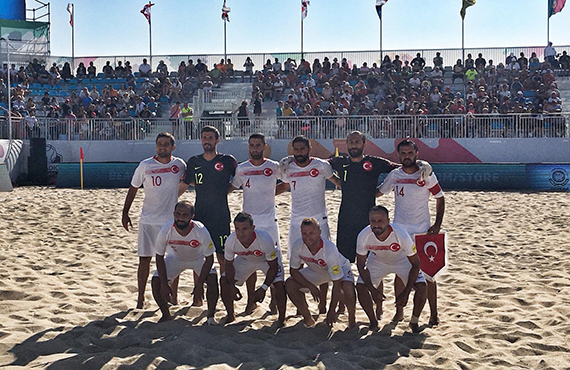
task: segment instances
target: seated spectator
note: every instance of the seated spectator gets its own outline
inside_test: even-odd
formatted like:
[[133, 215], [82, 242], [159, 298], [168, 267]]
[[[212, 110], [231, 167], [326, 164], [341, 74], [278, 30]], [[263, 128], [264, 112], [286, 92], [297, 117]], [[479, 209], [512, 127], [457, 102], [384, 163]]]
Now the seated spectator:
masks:
[[51, 78], [50, 73], [44, 68], [46, 67], [42, 65], [38, 71], [37, 80], [41, 85], [50, 84], [51, 80]]
[[87, 77], [91, 79], [96, 78], [96, 68], [91, 60], [87, 69]]
[[526, 58], [524, 53], [522, 52], [521, 51], [520, 56], [517, 61], [518, 62], [521, 69], [528, 69], [528, 66], [529, 62], [527, 58]]
[[562, 54], [559, 59], [560, 68], [566, 71], [570, 70], [570, 55], [568, 55], [566, 50], [565, 49], [562, 53]]
[[468, 53], [467, 58], [465, 61], [464, 65], [465, 69], [468, 69], [472, 67], [475, 67], [475, 62], [470, 53]]
[[250, 82], [252, 82], [254, 64], [249, 56], [248, 56], [245, 61], [244, 65], [242, 66], [245, 68], [244, 72], [242, 76], [242, 82], [245, 82], [245, 77], [248, 76], [250, 77]]
[[114, 77], [117, 78], [124, 78], [127, 76], [127, 72], [126, 68], [122, 65], [122, 61], [118, 61], [114, 71]]
[[68, 62], [65, 62], [61, 72], [61, 78], [63, 78], [66, 82], [73, 77], [70, 65]]
[[482, 53], [480, 53], [479, 52], [478, 57], [475, 61], [475, 66], [478, 71], [480, 71], [480, 72], [485, 70], [486, 62], [486, 61], [483, 57]]
[[115, 72], [113, 68], [110, 64], [110, 61], [107, 61], [105, 65], [102, 70], [103, 73], [105, 78], [115, 78]]
[[434, 68], [443, 68], [443, 59], [440, 52], [436, 52], [436, 56], [433, 58], [433, 62]]
[[425, 60], [422, 58], [420, 53], [417, 53], [415, 58], [411, 60], [411, 65], [414, 72], [418, 72], [424, 68], [425, 64]]
[[168, 75], [168, 69], [166, 65], [163, 60], [160, 60], [156, 70], [158, 77], [162, 82]]
[[54, 62], [49, 72], [49, 84], [53, 86], [59, 83], [61, 79], [60, 71], [58, 66], [57, 66], [55, 62]]
[[464, 74], [464, 68], [461, 59], [458, 59], [456, 63], [453, 67], [453, 79], [458, 78], [463, 78]]
[[475, 81], [478, 75], [478, 74], [473, 65], [471, 65], [471, 66], [465, 73], [465, 77], [466, 77], [468, 81]]
[[84, 62], [80, 62], [78, 67], [76, 71], [76, 75], [78, 80], [80, 80], [84, 79], [87, 75], [87, 71], [83, 63]]
[[419, 74], [414, 74], [408, 81], [411, 86], [417, 89], [418, 88], [419, 88], [422, 82], [418, 75]]
[[143, 62], [141, 65], [140, 64], [138, 69], [139, 73], [139, 77], [150, 77], [150, 76], [152, 69], [152, 68], [148, 63], [146, 57], [145, 59], [144, 57]]
[[231, 60], [231, 59], [228, 58], [225, 65], [226, 67], [226, 75], [229, 77], [233, 77], [235, 73], [234, 68], [234, 66]]

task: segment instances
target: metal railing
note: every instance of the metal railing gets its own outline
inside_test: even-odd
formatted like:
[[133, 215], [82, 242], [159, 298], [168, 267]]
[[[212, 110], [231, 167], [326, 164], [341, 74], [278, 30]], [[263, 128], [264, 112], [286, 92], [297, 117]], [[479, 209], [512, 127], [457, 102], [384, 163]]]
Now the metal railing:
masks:
[[[371, 138], [401, 138], [405, 137], [430, 138], [521, 138], [544, 137], [570, 137], [570, 114], [538, 114], [476, 115], [469, 115], [369, 116], [243, 117], [230, 116], [218, 118], [196, 118], [192, 120], [174, 119], [170, 120], [160, 119], [56, 119], [40, 118], [30, 127], [30, 120], [20, 119], [12, 119], [12, 139], [28, 139], [32, 137], [44, 137], [50, 140], [153, 140], [159, 132], [169, 131], [179, 140], [191, 140], [198, 139], [201, 128], [207, 124], [218, 128], [222, 140], [245, 139], [253, 132], [263, 132], [268, 138], [289, 139], [301, 134], [313, 139], [334, 139], [345, 138], [347, 134], [354, 130], [359, 130]], [[3, 118], [0, 122], [0, 139], [9, 139], [9, 130], [7, 120]]]
[[[88, 56], [72, 58], [68, 56], [47, 56], [41, 55], [36, 57], [49, 65], [55, 62], [62, 66], [65, 62], [74, 63], [73, 74], [79, 63], [83, 62], [86, 68], [92, 60], [98, 72], [102, 72], [103, 67], [107, 61], [115, 68], [120, 60], [124, 64], [128, 60], [134, 71], [138, 71], [138, 67], [142, 62], [143, 58], [149, 59], [148, 55], [118, 56]], [[393, 60], [397, 54], [402, 61], [411, 61], [419, 53], [426, 61], [426, 66], [432, 66], [436, 51], [441, 53], [445, 66], [453, 66], [457, 59], [463, 59], [463, 50], [459, 48], [444, 48], [442, 49], [415, 49], [383, 50], [382, 55], [387, 55]], [[530, 46], [514, 47], [465, 48], [465, 58], [470, 53], [475, 60], [480, 52], [487, 61], [493, 60], [494, 64], [505, 63], [506, 57], [513, 53], [517, 58], [522, 51], [528, 59], [534, 51], [540, 60], [544, 60], [544, 46]], [[353, 63], [360, 67], [366, 61], [370, 67], [374, 63], [381, 63], [379, 50], [370, 50], [366, 51], [338, 51], [304, 52], [303, 57], [312, 64], [315, 58], [321, 61], [327, 56], [332, 62], [334, 58], [346, 58], [351, 68]], [[298, 62], [301, 58], [301, 52], [268, 52], [266, 53], [246, 53], [228, 54], [227, 57], [232, 60], [235, 70], [244, 70], [245, 59], [249, 56], [255, 65], [254, 70], [261, 70], [268, 59], [272, 61], [277, 57], [282, 63], [288, 58], [294, 59]], [[224, 58], [224, 54], [187, 54], [183, 55], [153, 55], [153, 70], [158, 66], [158, 61], [163, 60], [167, 66], [169, 71], [177, 71], [179, 64], [183, 61], [187, 63], [191, 58], [195, 64], [199, 58], [211, 69], [214, 63], [218, 63]], [[570, 53], [570, 46], [566, 45], [562, 46], [556, 45], [557, 52], [566, 51]]]

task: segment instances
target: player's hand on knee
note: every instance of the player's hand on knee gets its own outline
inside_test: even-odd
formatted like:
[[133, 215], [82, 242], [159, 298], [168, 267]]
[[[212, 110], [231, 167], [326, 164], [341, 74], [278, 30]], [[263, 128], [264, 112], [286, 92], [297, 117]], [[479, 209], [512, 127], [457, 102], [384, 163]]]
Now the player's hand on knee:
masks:
[[192, 294], [194, 297], [201, 298], [203, 297], [204, 289], [203, 284], [197, 284], [194, 288], [192, 292]]
[[265, 295], [266, 291], [264, 289], [260, 288], [258, 288], [254, 293], [254, 294], [253, 298], [254, 302], [262, 303], [265, 297]]
[[331, 309], [327, 314], [326, 317], [326, 324], [330, 327], [332, 327], [336, 320], [336, 315], [335, 311]]
[[232, 289], [232, 296], [233, 300], [238, 301], [242, 298], [242, 295], [238, 288], [234, 285]]
[[396, 301], [395, 303], [397, 307], [405, 307], [407, 304], [409, 293], [403, 292], [396, 297]]

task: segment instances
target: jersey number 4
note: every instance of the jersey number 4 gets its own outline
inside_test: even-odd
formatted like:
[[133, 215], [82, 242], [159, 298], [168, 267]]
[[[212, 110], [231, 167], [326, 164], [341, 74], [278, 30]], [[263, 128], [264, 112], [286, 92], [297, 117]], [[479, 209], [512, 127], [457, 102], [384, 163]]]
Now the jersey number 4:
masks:
[[250, 179], [248, 178], [245, 184], [245, 187], [249, 188], [251, 187], [250, 183]]
[[396, 186], [395, 188], [395, 192], [397, 196], [402, 196], [403, 198], [404, 194], [404, 188], [402, 187]]

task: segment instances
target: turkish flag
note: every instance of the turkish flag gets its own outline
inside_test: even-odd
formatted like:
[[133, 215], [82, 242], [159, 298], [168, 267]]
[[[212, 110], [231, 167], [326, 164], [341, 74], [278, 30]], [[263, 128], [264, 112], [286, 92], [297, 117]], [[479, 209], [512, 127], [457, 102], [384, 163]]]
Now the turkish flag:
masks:
[[415, 244], [421, 263], [421, 269], [426, 276], [434, 280], [446, 270], [448, 265], [447, 240], [447, 236], [445, 232], [441, 232], [435, 235], [419, 234], [415, 234]]

